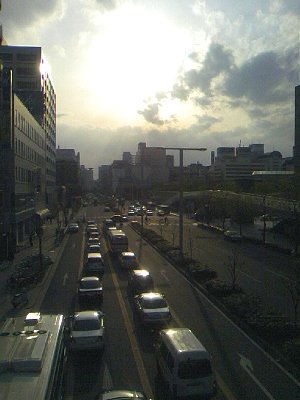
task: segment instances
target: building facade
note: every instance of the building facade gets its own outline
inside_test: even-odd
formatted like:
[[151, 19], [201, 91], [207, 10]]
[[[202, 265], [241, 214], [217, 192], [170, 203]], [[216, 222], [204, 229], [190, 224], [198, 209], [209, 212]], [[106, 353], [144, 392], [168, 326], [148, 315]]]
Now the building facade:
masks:
[[37, 222], [49, 212], [46, 206], [46, 138], [45, 131], [13, 91], [13, 75], [11, 70], [2, 68], [1, 72], [0, 121], [0, 161], [1, 165], [0, 172], [0, 205], [1, 257], [5, 258], [15, 253], [16, 247], [26, 241], [35, 230]]
[[56, 97], [50, 74], [50, 69], [40, 47], [2, 45], [0, 48], [0, 58], [5, 69], [11, 69], [13, 78], [12, 83], [12, 89], [18, 96], [25, 106], [45, 131], [46, 137], [46, 200], [49, 208], [55, 203], [56, 197], [56, 162], [55, 158], [56, 152]]

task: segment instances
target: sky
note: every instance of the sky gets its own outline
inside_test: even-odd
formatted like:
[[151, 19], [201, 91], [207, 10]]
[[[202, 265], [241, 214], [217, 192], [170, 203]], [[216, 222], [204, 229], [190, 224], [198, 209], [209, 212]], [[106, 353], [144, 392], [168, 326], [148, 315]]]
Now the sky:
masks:
[[211, 152], [222, 146], [246, 146], [256, 143], [265, 143], [265, 151], [279, 150], [284, 157], [292, 156], [294, 141], [295, 86], [300, 84], [299, 30], [300, 0], [50, 0], [3, 0], [0, 17], [6, 42], [11, 45], [41, 46], [49, 64], [57, 99], [57, 144], [62, 148], [74, 148], [81, 156], [81, 164], [97, 169], [101, 164], [110, 164], [116, 159], [121, 159], [124, 150], [136, 154], [138, 142], [146, 142], [148, 146], [208, 148], [206, 152], [184, 151], [184, 163], [198, 162], [209, 166]]

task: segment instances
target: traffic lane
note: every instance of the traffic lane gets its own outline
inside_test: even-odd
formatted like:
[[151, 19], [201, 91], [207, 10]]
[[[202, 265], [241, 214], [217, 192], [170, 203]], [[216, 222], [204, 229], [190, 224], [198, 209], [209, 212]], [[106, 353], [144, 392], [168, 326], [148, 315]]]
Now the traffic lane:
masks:
[[[148, 244], [144, 241], [141, 243], [136, 233], [132, 229], [128, 228], [126, 230], [132, 250], [136, 252], [141, 250], [143, 266], [149, 270], [154, 280], [155, 290], [162, 292], [165, 296], [171, 308], [173, 318], [169, 326], [185, 326], [191, 328], [190, 320], [195, 319], [195, 315], [193, 310], [196, 310], [198, 305], [195, 299], [194, 293], [189, 282]], [[243, 392], [239, 398], [240, 387], [236, 387], [236, 376], [232, 376], [231, 369], [225, 369], [222, 372], [222, 390], [225, 392], [230, 392], [229, 399], [246, 399]], [[143, 357], [147, 371], [150, 371], [149, 376], [152, 385], [157, 389], [156, 374], [156, 366], [155, 362], [153, 342], [152, 347], [143, 352]], [[154, 333], [149, 332], [141, 327], [138, 320], [135, 321], [139, 329], [138, 331], [141, 337], [140, 342], [146, 334], [151, 335], [154, 342], [157, 337]], [[215, 399], [224, 399], [225, 395], [220, 391]], [[201, 330], [194, 333], [202, 340]], [[214, 365], [216, 370], [220, 370], [219, 365]], [[234, 397], [230, 394], [235, 393]], [[186, 318], [182, 318], [183, 314]]]
[[114, 387], [132, 389], [142, 389], [142, 385], [139, 376], [134, 358], [130, 340], [130, 336], [135, 335], [135, 328], [129, 320], [130, 314], [127, 308], [124, 313], [124, 303], [127, 297], [127, 277], [122, 270], [121, 272], [116, 257], [110, 257], [108, 253], [105, 253], [106, 271], [103, 280], [104, 293], [103, 300], [103, 310], [105, 314], [106, 337], [105, 340], [105, 352], [104, 356], [111, 383], [109, 388]]
[[[193, 254], [194, 258], [200, 260], [201, 264], [208, 266], [215, 270], [218, 274], [219, 279], [227, 281], [230, 279], [230, 264], [232, 265], [234, 251], [238, 262], [238, 282], [244, 289], [248, 293], [253, 294], [261, 298], [263, 303], [270, 308], [270, 304], [277, 310], [293, 319], [293, 305], [291, 296], [288, 287], [289, 280], [295, 267], [295, 260], [289, 256], [284, 255], [280, 253], [277, 254], [259, 245], [248, 243], [235, 243], [227, 241], [219, 234], [205, 230], [200, 229], [194, 225], [190, 225], [190, 227], [185, 227], [185, 237], [188, 238], [188, 229], [192, 229], [194, 241], [193, 246]], [[185, 250], [188, 255], [190, 253], [188, 240], [185, 240]], [[285, 273], [277, 272], [282, 270], [285, 265]], [[171, 239], [170, 232], [165, 232], [169, 234], [169, 240]], [[164, 227], [165, 231], [169, 227]]]
[[[196, 333], [213, 355], [217, 370], [230, 388], [241, 398], [262, 399], [266, 398], [262, 388], [266, 387], [269, 392], [273, 394], [275, 399], [288, 398], [296, 398], [300, 388], [286, 372], [248, 337], [197, 290], [191, 290], [191, 285], [169, 264], [165, 263], [163, 268], [164, 274], [158, 273], [159, 259], [153, 260], [155, 267], [151, 269], [151, 256], [147, 254], [148, 267], [155, 276], [157, 288], [160, 284], [159, 276], [163, 276], [164, 291], [172, 308], [176, 313], [175, 318], [183, 325], [190, 327]], [[256, 376], [262, 380], [261, 387], [255, 381], [249, 372], [252, 368], [247, 366], [247, 360], [250, 360], [255, 371]], [[168, 285], [164, 284], [167, 276]], [[143, 250], [147, 253], [147, 247]]]
[[67, 315], [73, 311], [76, 299], [79, 271], [82, 264], [82, 240], [83, 232], [81, 228], [78, 233], [70, 234], [67, 243], [49, 287], [41, 305], [41, 312], [46, 313], [60, 313]]

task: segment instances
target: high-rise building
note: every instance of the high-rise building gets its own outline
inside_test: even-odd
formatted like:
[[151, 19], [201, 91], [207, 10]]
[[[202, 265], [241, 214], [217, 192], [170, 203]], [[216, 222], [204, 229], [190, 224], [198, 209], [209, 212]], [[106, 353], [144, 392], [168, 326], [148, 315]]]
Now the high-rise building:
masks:
[[294, 168], [295, 172], [299, 177], [300, 173], [300, 85], [295, 87], [295, 131], [294, 150]]
[[0, 48], [0, 59], [3, 64], [3, 69], [12, 69], [12, 89], [41, 126], [44, 130], [46, 135], [46, 197], [47, 203], [50, 207], [55, 201], [56, 177], [56, 97], [50, 74], [50, 69], [40, 47], [14, 46], [2, 45]]

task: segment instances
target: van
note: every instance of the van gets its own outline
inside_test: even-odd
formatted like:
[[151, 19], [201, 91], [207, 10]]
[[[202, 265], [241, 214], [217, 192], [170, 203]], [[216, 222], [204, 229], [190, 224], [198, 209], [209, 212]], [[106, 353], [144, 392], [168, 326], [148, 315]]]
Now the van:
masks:
[[155, 352], [157, 367], [158, 380], [163, 383], [173, 398], [181, 397], [202, 398], [208, 399], [216, 394], [216, 383], [211, 364], [211, 358], [209, 353], [192, 332], [189, 328], [173, 328], [160, 331], [158, 341], [155, 347]]
[[104, 273], [104, 264], [103, 259], [101, 253], [88, 253], [87, 258], [87, 260], [84, 271], [84, 275], [87, 275], [92, 276], [90, 275], [102, 276]]

